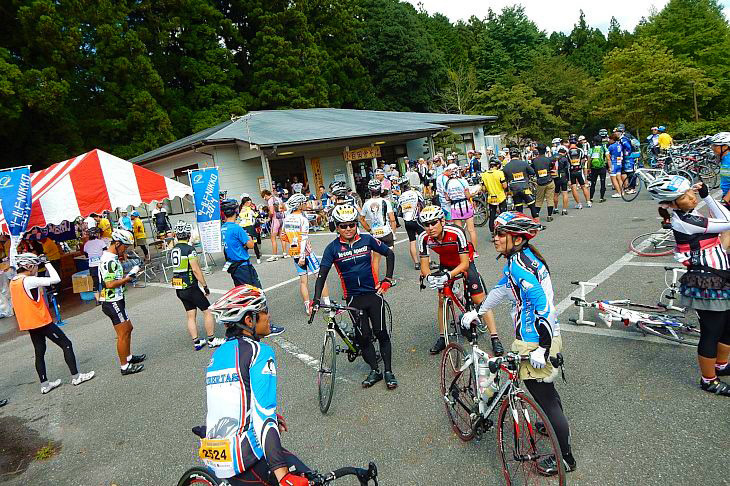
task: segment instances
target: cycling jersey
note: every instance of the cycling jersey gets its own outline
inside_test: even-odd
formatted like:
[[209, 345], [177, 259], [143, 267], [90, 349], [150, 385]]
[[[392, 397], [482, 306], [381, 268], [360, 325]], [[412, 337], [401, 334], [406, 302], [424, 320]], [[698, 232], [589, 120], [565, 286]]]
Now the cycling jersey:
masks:
[[670, 148], [673, 142], [672, 138], [669, 134], [665, 133], [662, 133], [658, 136], [657, 141], [658, 144], [661, 149], [666, 150]]
[[505, 181], [505, 176], [502, 170], [496, 169], [489, 169], [481, 174], [482, 181], [486, 189], [488, 196], [488, 204], [495, 205], [501, 204], [506, 198], [505, 191], [502, 185]]
[[529, 188], [528, 176], [536, 174], [533, 169], [526, 160], [513, 159], [508, 162], [502, 170], [505, 176], [509, 188], [513, 193], [524, 191]]
[[440, 265], [449, 269], [455, 269], [461, 262], [460, 255], [464, 254], [468, 254], [470, 263], [474, 261], [473, 255], [473, 246], [468, 242], [465, 231], [459, 227], [446, 224], [443, 228], [442, 239], [438, 240], [430, 237], [425, 231], [418, 236], [417, 245], [421, 257], [427, 257], [430, 249], [438, 254], [440, 259]]
[[264, 457], [271, 470], [287, 465], [280, 441], [276, 411], [277, 370], [274, 352], [270, 346], [245, 337], [227, 340], [212, 356], [206, 374], [207, 413], [206, 420], [206, 436], [201, 445], [200, 455], [207, 466], [220, 478], [228, 478], [242, 473]]
[[582, 161], [584, 157], [584, 153], [582, 149], [581, 149], [574, 146], [568, 149], [568, 157], [570, 165], [570, 172], [574, 172], [582, 170]]
[[112, 230], [110, 221], [106, 218], [101, 217], [97, 225], [100, 230], [101, 234], [101, 238], [111, 238]]
[[283, 224], [283, 230], [286, 235], [290, 245], [289, 250], [289, 254], [294, 257], [307, 256], [312, 252], [309, 240], [309, 221], [301, 212], [288, 214], [284, 219]]
[[727, 254], [722, 247], [719, 237], [719, 233], [730, 230], [730, 212], [713, 198], [709, 196], [704, 199], [712, 217], [708, 219], [696, 210], [689, 212], [674, 210], [671, 219], [671, 223], [676, 243], [674, 258], [679, 262], [688, 267], [699, 266], [723, 270], [730, 270], [730, 265]]
[[90, 268], [92, 272], [97, 270], [101, 257], [105, 249], [107, 248], [107, 244], [105, 240], [97, 238], [98, 239], [89, 240], [84, 244], [83, 251], [87, 254], [88, 258], [88, 263]]
[[338, 238], [328, 244], [324, 251], [320, 266], [320, 275], [326, 274], [334, 264], [340, 278], [343, 291], [343, 297], [347, 298], [353, 296], [374, 293], [378, 284], [377, 269], [373, 268], [371, 260], [373, 251], [385, 256], [391, 251], [386, 245], [369, 234], [357, 234], [352, 244]]
[[132, 226], [133, 224], [133, 231], [135, 240], [146, 240], [146, 234], [142, 220], [137, 216], [133, 221]]
[[190, 264], [191, 261], [197, 261], [197, 254], [194, 248], [187, 243], [181, 242], [174, 246], [170, 253], [170, 260], [173, 266], [173, 273], [172, 284], [173, 288], [181, 290], [198, 284]]
[[[124, 278], [123, 277], [123, 267], [117, 255], [108, 251], [104, 251], [99, 261], [98, 270], [99, 280], [104, 283]], [[116, 302], [124, 299], [124, 293], [125, 287], [124, 285], [114, 288], [107, 288], [103, 283], [99, 299], [101, 302]]]
[[423, 195], [417, 191], [412, 189], [402, 193], [398, 200], [398, 206], [401, 212], [404, 221], [416, 221], [421, 210], [425, 205], [425, 201]]
[[444, 189], [446, 196], [448, 197], [451, 209], [454, 213], [454, 218], [457, 218], [456, 214], [464, 215], [469, 214], [473, 209], [470, 200], [465, 196], [469, 186], [467, 180], [461, 177], [451, 177], [446, 181]]
[[445, 196], [446, 196], [445, 187], [449, 177], [443, 174], [436, 176], [436, 191], [439, 198], [439, 202], [441, 207], [448, 210], [449, 204]]
[[528, 247], [509, 256], [503, 271], [503, 276], [482, 303], [478, 311], [480, 315], [485, 313], [506, 299], [512, 300], [512, 314], [516, 339], [530, 343], [538, 343], [541, 347], [549, 349], [554, 337], [558, 337], [560, 333], [553, 297], [553, 290], [550, 275], [547, 268], [534, 254]]
[[548, 158], [544, 156], [538, 156], [531, 161], [531, 164], [536, 175], [537, 176], [536, 181], [538, 185], [543, 186], [549, 184], [552, 180], [551, 175], [551, 171], [554, 165], [552, 161]]
[[606, 153], [605, 148], [601, 145], [597, 145], [592, 148], [590, 152], [590, 167], [593, 169], [601, 169], [605, 167], [606, 163]]
[[730, 152], [729, 152], [722, 156], [720, 164], [720, 182], [721, 190], [723, 197], [730, 189]]
[[246, 227], [254, 226], [258, 215], [254, 207], [248, 206], [242, 206], [239, 216], [240, 218], [240, 226], [245, 228]]
[[249, 256], [246, 244], [250, 238], [247, 232], [234, 222], [226, 222], [221, 226], [222, 240], [224, 251], [227, 261], [236, 262], [240, 261], [245, 262], [249, 262]]
[[392, 230], [388, 214], [393, 214], [393, 208], [390, 201], [381, 197], [375, 197], [366, 201], [363, 206], [361, 214], [365, 219], [370, 227], [370, 233], [377, 238], [382, 238], [391, 234]]

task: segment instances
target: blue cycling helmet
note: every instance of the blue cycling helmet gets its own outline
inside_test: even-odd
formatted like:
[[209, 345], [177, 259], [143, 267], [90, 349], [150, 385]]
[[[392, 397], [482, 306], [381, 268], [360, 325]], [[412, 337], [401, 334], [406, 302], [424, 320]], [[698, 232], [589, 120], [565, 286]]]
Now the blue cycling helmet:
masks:
[[131, 216], [136, 217], [140, 217], [140, 213], [137, 211], [133, 211], [131, 214]]
[[664, 132], [666, 131], [666, 127], [662, 125], [661, 124], [658, 128], [659, 133], [660, 132]]

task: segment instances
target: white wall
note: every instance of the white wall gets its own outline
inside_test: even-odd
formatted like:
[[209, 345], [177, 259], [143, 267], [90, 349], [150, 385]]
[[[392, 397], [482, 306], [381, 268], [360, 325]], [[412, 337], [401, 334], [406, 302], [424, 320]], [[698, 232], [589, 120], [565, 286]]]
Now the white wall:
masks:
[[[421, 138], [409, 141], [406, 144], [407, 153], [410, 160], [417, 160], [420, 158], [430, 158], [431, 156], [428, 145], [423, 145], [427, 143], [427, 137]], [[427, 153], [423, 154], [425, 150]]]

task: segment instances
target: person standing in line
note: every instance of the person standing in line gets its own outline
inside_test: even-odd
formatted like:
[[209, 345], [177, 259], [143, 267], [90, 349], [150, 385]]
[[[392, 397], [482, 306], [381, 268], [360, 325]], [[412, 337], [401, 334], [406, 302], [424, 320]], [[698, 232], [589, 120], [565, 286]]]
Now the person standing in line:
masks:
[[235, 199], [227, 199], [221, 202], [221, 209], [225, 217], [225, 221], [221, 228], [222, 239], [224, 254], [226, 261], [224, 268], [231, 276], [235, 286], [246, 284], [252, 285], [258, 288], [262, 288], [257, 272], [250, 260], [248, 249], [253, 248], [255, 242], [249, 236], [247, 232], [236, 223], [239, 205]]
[[84, 244], [83, 251], [87, 256], [89, 264], [89, 272], [92, 279], [93, 291], [96, 302], [99, 304], [100, 290], [100, 284], [98, 268], [101, 257], [104, 251], [107, 247], [106, 241], [99, 238], [100, 234], [100, 231], [98, 227], [92, 227], [88, 231], [89, 240]]
[[109, 317], [113, 325], [117, 338], [117, 350], [121, 368], [121, 375], [127, 375], [137, 373], [144, 369], [145, 354], [135, 355], [131, 354], [131, 337], [133, 326], [127, 314], [124, 295], [125, 285], [133, 280], [141, 268], [135, 265], [125, 277], [123, 273], [123, 268], [118, 256], [125, 254], [126, 248], [133, 244], [133, 235], [125, 230], [117, 229], [112, 232], [110, 245], [103, 253], [100, 259], [98, 270], [101, 287], [100, 298], [103, 313]]
[[610, 179], [613, 187], [616, 192], [610, 197], [614, 198], [618, 198], [622, 197], [624, 182], [625, 178], [622, 173], [623, 165], [623, 149], [620, 140], [620, 135], [614, 132], [609, 139], [610, 144], [608, 148], [608, 153], [611, 163]]
[[554, 203], [555, 189], [555, 184], [551, 175], [551, 170], [553, 163], [546, 155], [546, 146], [543, 144], [538, 144], [536, 150], [538, 155], [530, 162], [536, 175], [536, 203], [535, 201], [536, 219], [539, 219], [540, 213], [544, 202], [547, 201], [547, 222], [553, 221]]
[[607, 164], [610, 160], [610, 156], [602, 143], [601, 137], [597, 135], [594, 139], [594, 146], [590, 149], [588, 166], [589, 170], [590, 192], [590, 201], [592, 204], [595, 193], [596, 183], [600, 178], [600, 203], [605, 202]]
[[146, 242], [147, 239], [145, 230], [144, 225], [141, 219], [138, 211], [133, 211], [131, 214], [133, 233], [135, 245], [141, 248], [143, 252], [146, 261], [149, 262], [150, 261], [150, 257]]
[[507, 187], [505, 176], [501, 169], [502, 164], [498, 157], [494, 156], [489, 161], [489, 169], [481, 173], [482, 182], [487, 193], [488, 213], [488, 225], [491, 233], [494, 233], [494, 223], [497, 216], [506, 210], [506, 196], [505, 191]]
[[402, 193], [398, 200], [398, 207], [403, 218], [406, 231], [409, 241], [409, 251], [413, 261], [415, 270], [420, 270], [420, 260], [416, 243], [417, 236], [424, 230], [418, 221], [418, 216], [422, 208], [425, 207], [425, 201], [423, 195], [417, 190], [410, 187], [410, 179], [406, 176], [400, 182]]
[[278, 197], [273, 195], [269, 190], [264, 190], [261, 194], [262, 198], [266, 201], [268, 210], [270, 229], [270, 234], [272, 246], [272, 255], [265, 261], [272, 262], [279, 260], [278, 252], [277, 239], [281, 242], [283, 258], [289, 258], [285, 242], [281, 238], [282, 223], [284, 218], [284, 212], [282, 200]]
[[257, 218], [258, 212], [249, 195], [244, 193], [241, 200], [239, 216], [240, 220], [240, 225], [248, 234], [251, 239], [254, 240], [254, 250], [257, 260], [257, 264], [261, 264], [261, 252], [260, 248], [261, 242], [261, 237], [259, 232], [257, 229]]
[[47, 305], [42, 288], [57, 284], [62, 280], [51, 263], [45, 262], [48, 277], [37, 277], [38, 269], [44, 262], [41, 257], [31, 253], [23, 253], [16, 256], [16, 262], [18, 273], [11, 281], [9, 285], [12, 303], [20, 331], [28, 331], [33, 344], [35, 355], [35, 367], [41, 383], [41, 393], [46, 394], [61, 385], [61, 379], [49, 382], [46, 372], [45, 355], [47, 338], [61, 348], [64, 354], [64, 359], [72, 376], [72, 385], [78, 385], [95, 377], [94, 371], [79, 373], [75, 354], [71, 342], [62, 330], [54, 323]]

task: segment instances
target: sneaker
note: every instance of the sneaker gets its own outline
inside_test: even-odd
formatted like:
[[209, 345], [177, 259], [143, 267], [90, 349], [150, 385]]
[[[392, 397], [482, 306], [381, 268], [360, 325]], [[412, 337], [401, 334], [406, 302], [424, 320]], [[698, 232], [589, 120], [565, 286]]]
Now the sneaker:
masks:
[[281, 334], [284, 333], [285, 329], [284, 327], [270, 325], [270, 333], [266, 336], [271, 337], [276, 336]]
[[479, 253], [475, 251], [474, 254], [473, 258], [474, 256], [474, 260], [475, 259], [479, 257]]
[[0, 407], [2, 407], [6, 405], [7, 405], [8, 401], [7, 399], [4, 399], [0, 400]]
[[497, 356], [502, 356], [504, 353], [504, 348], [501, 342], [498, 337], [495, 337], [491, 338], [492, 349], [496, 357]]
[[625, 192], [628, 194], [635, 194], [636, 192], [636, 190], [634, 189], [629, 189]]
[[552, 222], [554, 219], [552, 215], [546, 217], [547, 221], [548, 222]]
[[568, 213], [567, 209], [563, 209], [561, 213], [563, 215], [568, 215]]
[[278, 261], [279, 257], [275, 255], [270, 256], [272, 257], [267, 258], [266, 262], [274, 262]]
[[209, 348], [215, 348], [220, 346], [226, 342], [226, 338], [212, 338], [214, 339], [208, 341], [207, 343]]
[[430, 354], [434, 355], [438, 354], [445, 349], [446, 345], [445, 346], [445, 341], [443, 336], [440, 336], [436, 342], [430, 350], [429, 349]]
[[704, 381], [706, 380], [701, 379], [700, 384], [700, 388], [705, 391], [719, 395], [726, 396], [730, 396], [730, 385], [727, 384], [721, 381], [717, 378], [716, 378], [709, 382]]
[[121, 374], [126, 376], [127, 375], [134, 374], [140, 372], [144, 369], [144, 365], [142, 364], [128, 364], [126, 369], [121, 369]]
[[[555, 476], [558, 472], [558, 465], [553, 455], [548, 456], [537, 464], [537, 469], [539, 473], [545, 476]], [[575, 460], [571, 454], [563, 454], [563, 458], [562, 458], [564, 466], [566, 472], [573, 472], [576, 468], [576, 464]]]
[[143, 354], [139, 355], [132, 355], [131, 359], [128, 359], [128, 363], [131, 364], [135, 364], [143, 362], [146, 358], [146, 354]]
[[586, 204], [586, 206], [587, 208], [591, 208], [592, 206], [592, 201], [588, 201]]
[[375, 384], [383, 379], [383, 374], [378, 370], [371, 370], [367, 377], [363, 380], [362, 385], [363, 388], [367, 388], [371, 387]]
[[282, 258], [285, 259], [291, 258], [291, 256], [290, 255], [285, 253], [285, 254], [282, 255]]
[[46, 394], [53, 390], [61, 385], [61, 380], [59, 379], [54, 381], [53, 381], [41, 386], [41, 392], [42, 394]]
[[617, 193], [615, 193], [610, 197], [615, 198], [620, 198], [622, 197], [621, 194]]
[[261, 263], [261, 259], [259, 258], [257, 258], [257, 264], [260, 264]]
[[387, 389], [392, 390], [398, 387], [398, 383], [392, 371], [387, 371], [385, 372], [384, 373], [384, 377]]
[[726, 365], [724, 368], [720, 369], [717, 369], [716, 367], [716, 375], [719, 376], [730, 376], [730, 365]]
[[476, 326], [478, 332], [482, 334], [488, 333], [487, 332], [488, 330], [485, 325], [481, 319], [480, 318]]
[[603, 203], [607, 201], [606, 200], [605, 198], [600, 198], [599, 203]]
[[420, 263], [414, 263], [414, 269], [416, 270], [420, 270]]
[[86, 373], [80, 373], [76, 378], [72, 379], [72, 384], [75, 386], [79, 385], [94, 378], [95, 374], [94, 370]]
[[206, 344], [206, 340], [204, 339], [196, 339], [193, 344], [194, 344], [194, 349], [197, 351], [202, 349]]
[[574, 208], [579, 210], [582, 209], [583, 209], [583, 207], [581, 203], [577, 203], [574, 207]]

